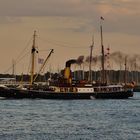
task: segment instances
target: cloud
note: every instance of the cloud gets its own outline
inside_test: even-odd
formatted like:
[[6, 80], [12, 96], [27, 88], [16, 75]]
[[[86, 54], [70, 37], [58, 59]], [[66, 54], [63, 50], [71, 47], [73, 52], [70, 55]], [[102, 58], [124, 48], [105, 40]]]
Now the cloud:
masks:
[[23, 20], [19, 17], [15, 17], [5, 16], [0, 16], [0, 24], [10, 24], [21, 23], [22, 21]]
[[[94, 29], [95, 39], [95, 49], [93, 53], [100, 52], [100, 16], [103, 16], [105, 20], [103, 22], [104, 44], [105, 48], [109, 43], [111, 46], [111, 52], [121, 50], [124, 52], [132, 53], [138, 51], [140, 42], [139, 38], [140, 34], [139, 30], [140, 20], [140, 11], [139, 7], [140, 3], [140, 0], [0, 0], [0, 27], [1, 31], [0, 35], [1, 41], [1, 60], [5, 59], [4, 60], [8, 62], [1, 63], [1, 69], [10, 65], [11, 61], [10, 60], [19, 54], [19, 50], [21, 50], [22, 45], [27, 41], [29, 34], [32, 38], [32, 31], [35, 29], [40, 32], [38, 37], [46, 38], [46, 40], [52, 39], [52, 44], [47, 42], [39, 43], [40, 46], [44, 46], [44, 48], [54, 48], [56, 57], [55, 61], [58, 61], [54, 64], [62, 63], [70, 57], [76, 58], [79, 54], [89, 55], [89, 51], [82, 49], [81, 45], [87, 48], [85, 49], [90, 49], [88, 47], [91, 43], [91, 35]], [[69, 45], [64, 46], [60, 47], [59, 43], [54, 43], [58, 41], [61, 42], [70, 42]], [[9, 53], [7, 58], [5, 53]], [[75, 49], [79, 47], [80, 49]], [[19, 67], [22, 69], [22, 66]], [[65, 54], [67, 55], [60, 55]]]
[[128, 34], [140, 34], [138, 30], [137, 31], [137, 27], [139, 27], [140, 21], [139, 15], [140, 13], [139, 4], [140, 6], [140, 1], [138, 0], [84, 0], [10, 0], [12, 1], [6, 0], [0, 0], [0, 17], [1, 15], [0, 23], [10, 22], [21, 22], [20, 17], [43, 17], [47, 16], [62, 17], [71, 17], [79, 19], [83, 18], [83, 20], [88, 19], [88, 23], [87, 21], [86, 24], [79, 24], [79, 27], [67, 28], [68, 30], [72, 30], [76, 32], [83, 32], [91, 30], [92, 26], [96, 30], [98, 30], [100, 16], [103, 16], [105, 19], [104, 25], [105, 31], [110, 32], [124, 32]]
[[24, 0], [11, 0], [13, 1], [5, 0], [0, 0], [0, 15], [3, 16], [88, 16], [86, 17], [93, 15], [91, 16], [98, 14], [98, 12], [101, 14], [106, 14], [110, 12], [114, 12], [112, 13], [113, 15], [116, 11], [117, 10], [122, 10], [117, 12], [120, 12], [129, 13], [129, 12], [138, 10], [138, 4], [140, 4], [140, 2], [137, 0], [113, 0], [115, 1], [109, 0], [69, 0]]

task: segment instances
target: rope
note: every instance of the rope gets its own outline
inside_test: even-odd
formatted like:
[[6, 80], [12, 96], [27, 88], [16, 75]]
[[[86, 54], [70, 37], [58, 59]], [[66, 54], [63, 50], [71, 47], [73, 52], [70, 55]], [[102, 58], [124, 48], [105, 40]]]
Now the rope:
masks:
[[[58, 47], [62, 47], [66, 48], [69, 47], [75, 49], [87, 49], [87, 47], [79, 45], [73, 44], [73, 45], [68, 43], [54, 40], [48, 40], [40, 38], [39, 39], [50, 44], [56, 45]], [[62, 45], [62, 43], [63, 43], [63, 44]], [[79, 46], [79, 47], [78, 48], [78, 46]]]
[[[15, 60], [15, 64], [18, 64], [20, 61], [21, 60], [27, 55], [27, 53], [22, 56], [23, 52], [28, 48], [30, 41], [31, 43], [31, 38], [27, 43], [25, 47], [20, 53]], [[10, 71], [13, 67], [12, 64], [8, 69], [3, 72], [6, 73]], [[29, 51], [28, 50], [28, 52], [29, 52]]]

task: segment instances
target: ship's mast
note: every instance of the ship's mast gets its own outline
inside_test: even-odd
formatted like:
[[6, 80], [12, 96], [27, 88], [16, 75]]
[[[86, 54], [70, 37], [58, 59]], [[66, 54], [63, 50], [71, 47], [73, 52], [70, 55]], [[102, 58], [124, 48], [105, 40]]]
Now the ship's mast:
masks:
[[103, 39], [103, 35], [102, 22], [104, 19], [102, 16], [100, 20], [102, 21], [100, 21], [100, 25], [101, 39], [101, 51], [102, 55], [101, 60], [101, 68], [102, 66], [101, 72], [102, 70], [101, 75], [101, 82], [104, 83], [105, 83], [105, 75], [104, 62], [104, 55], [105, 57], [104, 52]]
[[34, 76], [34, 71], [35, 61], [35, 57], [36, 47], [35, 49], [36, 45], [35, 47], [36, 43], [36, 31], [34, 31], [33, 39], [33, 43], [31, 51], [32, 58], [31, 71], [31, 77], [30, 84], [32, 85], [33, 84]]
[[50, 57], [51, 55], [54, 51], [52, 48], [49, 54], [43, 63], [38, 73], [33, 80], [33, 83], [35, 81], [39, 74], [43, 69], [45, 66], [45, 65]]
[[126, 86], [127, 83], [127, 55], [125, 58], [125, 69], [124, 82]]
[[16, 61], [12, 60], [12, 72], [13, 78], [15, 75], [15, 62]]
[[15, 60], [13, 58], [12, 63], [12, 74], [14, 79], [15, 77], [15, 81], [16, 83], [16, 79], [15, 66]]
[[138, 78], [137, 65], [137, 59], [135, 59], [135, 78], [134, 78], [136, 82], [137, 85], [138, 83]]
[[94, 43], [94, 35], [92, 38], [92, 45], [90, 47], [90, 54], [89, 67], [89, 81], [91, 84], [92, 80], [92, 72], [91, 68], [92, 60], [92, 54]]

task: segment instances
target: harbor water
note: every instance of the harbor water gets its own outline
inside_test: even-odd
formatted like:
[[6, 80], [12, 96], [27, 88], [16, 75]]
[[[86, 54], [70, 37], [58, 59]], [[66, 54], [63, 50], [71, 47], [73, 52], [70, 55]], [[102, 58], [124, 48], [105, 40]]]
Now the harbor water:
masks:
[[99, 100], [95, 99], [91, 100], [47, 100], [35, 99], [31, 100], [27, 99], [17, 100], [12, 100], [0, 99], [0, 140], [57, 140], [61, 139], [68, 140], [139, 140], [140, 138], [140, 93], [135, 93], [133, 98], [127, 99], [122, 99], [118, 100], [118, 99]]

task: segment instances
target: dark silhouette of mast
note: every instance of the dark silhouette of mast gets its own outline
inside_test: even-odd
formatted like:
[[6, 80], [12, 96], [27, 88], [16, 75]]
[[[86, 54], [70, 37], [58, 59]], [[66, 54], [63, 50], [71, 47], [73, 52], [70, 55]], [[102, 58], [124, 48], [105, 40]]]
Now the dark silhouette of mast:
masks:
[[138, 83], [138, 77], [137, 64], [137, 59], [135, 59], [135, 65], [134, 63], [135, 67], [134, 65], [135, 69], [134, 72], [135, 70], [135, 78], [134, 78], [137, 85]]
[[105, 56], [104, 53], [103, 38], [103, 35], [102, 22], [104, 19], [103, 17], [100, 18], [101, 22], [100, 20], [100, 25], [101, 39], [101, 51], [102, 55], [101, 60], [101, 68], [102, 66], [101, 73], [101, 82], [104, 83], [105, 83], [105, 74], [104, 63], [105, 59], [104, 61]]
[[127, 83], [127, 55], [125, 58], [125, 69], [124, 82], [126, 86]]
[[92, 80], [92, 72], [91, 68], [92, 62], [92, 53], [94, 45], [94, 35], [92, 38], [92, 45], [90, 47], [90, 54], [89, 67], [89, 81], [91, 84]]
[[35, 53], [37, 52], [36, 49], [36, 31], [34, 31], [33, 39], [33, 43], [31, 51], [32, 58], [31, 71], [31, 79], [30, 83], [32, 86], [34, 78], [34, 73], [35, 59]]
[[12, 74], [14, 78], [15, 75], [15, 60], [12, 60]]

